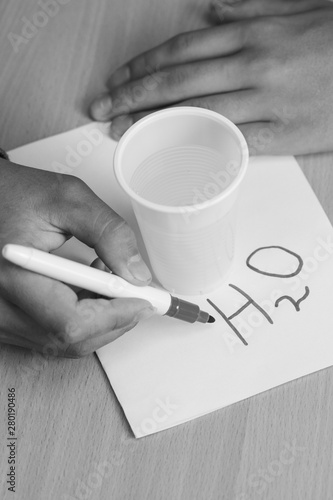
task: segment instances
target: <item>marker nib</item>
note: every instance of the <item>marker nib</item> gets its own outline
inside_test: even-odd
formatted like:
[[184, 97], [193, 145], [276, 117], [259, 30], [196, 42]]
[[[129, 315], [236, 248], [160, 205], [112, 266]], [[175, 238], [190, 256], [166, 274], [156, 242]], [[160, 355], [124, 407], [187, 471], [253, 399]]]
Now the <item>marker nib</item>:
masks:
[[208, 323], [214, 323], [215, 322], [215, 318], [210, 315], [208, 321]]

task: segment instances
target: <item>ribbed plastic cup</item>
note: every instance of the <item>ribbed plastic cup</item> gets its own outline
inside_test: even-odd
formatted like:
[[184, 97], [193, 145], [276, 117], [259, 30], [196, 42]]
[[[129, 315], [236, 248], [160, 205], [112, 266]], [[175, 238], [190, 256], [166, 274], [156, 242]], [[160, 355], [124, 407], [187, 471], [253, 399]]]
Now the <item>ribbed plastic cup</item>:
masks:
[[223, 282], [230, 267], [234, 253], [235, 229], [235, 204], [248, 164], [248, 148], [242, 133], [231, 121], [219, 114], [205, 109], [192, 107], [177, 107], [156, 112], [138, 121], [122, 137], [117, 147], [114, 161], [115, 175], [121, 187], [130, 198], [153, 270], [160, 283], [170, 292], [186, 295], [206, 294], [218, 288]]

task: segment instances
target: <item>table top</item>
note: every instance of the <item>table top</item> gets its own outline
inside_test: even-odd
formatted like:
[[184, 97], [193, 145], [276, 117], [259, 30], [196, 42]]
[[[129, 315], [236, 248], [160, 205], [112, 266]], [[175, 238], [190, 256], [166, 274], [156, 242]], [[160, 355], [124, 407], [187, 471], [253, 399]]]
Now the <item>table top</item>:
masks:
[[[170, 430], [139, 440], [134, 439], [121, 409], [95, 354], [79, 360], [49, 359], [14, 347], [0, 346], [0, 497], [4, 500], [15, 497], [7, 489], [7, 433], [6, 416], [7, 388], [16, 388], [17, 428], [17, 499], [32, 500], [74, 499], [151, 500], [182, 499], [228, 500], [273, 499], [333, 499], [332, 459], [333, 446], [333, 368], [323, 370]], [[92, 97], [103, 90], [107, 75], [128, 58], [180, 32], [204, 26], [208, 0], [43, 0], [18, 0], [0, 3], [0, 59], [1, 75], [0, 98], [1, 107], [0, 145], [7, 150], [88, 123], [86, 108]], [[297, 158], [329, 217], [333, 222], [332, 171], [333, 153]], [[8, 37], [10, 33], [20, 35], [24, 26], [33, 19], [43, 26], [39, 28], [14, 51]], [[49, 4], [49, 15], [37, 17], [41, 4]]]

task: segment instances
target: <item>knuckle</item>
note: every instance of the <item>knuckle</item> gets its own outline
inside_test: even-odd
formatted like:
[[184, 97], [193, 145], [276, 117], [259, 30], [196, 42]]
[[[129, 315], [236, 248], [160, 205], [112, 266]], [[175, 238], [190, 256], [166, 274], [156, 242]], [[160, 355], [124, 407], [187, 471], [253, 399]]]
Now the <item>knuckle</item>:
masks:
[[194, 37], [192, 33], [183, 33], [172, 38], [169, 43], [169, 52], [171, 56], [176, 56], [183, 53], [187, 51], [189, 47], [193, 44], [193, 41]]
[[57, 332], [57, 336], [60, 341], [63, 345], [65, 349], [73, 345], [77, 342], [81, 340], [84, 334], [83, 329], [79, 321], [71, 319], [67, 321], [63, 328]]
[[170, 71], [166, 77], [166, 86], [169, 90], [175, 88], [180, 87], [186, 83], [187, 79], [187, 71], [183, 68], [177, 68], [172, 71]]
[[255, 40], [260, 43], [261, 42], [266, 43], [280, 31], [281, 26], [285, 27], [285, 20], [283, 25], [278, 17], [270, 16], [259, 16], [243, 23], [243, 28], [247, 35], [247, 40]]
[[120, 220], [116, 221], [113, 226], [113, 232], [114, 236], [119, 238], [124, 244], [128, 245], [132, 242], [136, 242], [135, 236], [133, 231], [125, 221], [120, 219]]
[[[119, 309], [119, 299], [113, 299], [108, 304], [109, 313], [108, 324], [108, 330], [114, 332], [127, 331], [132, 328], [132, 324], [136, 321], [136, 318], [130, 319], [124, 317], [123, 313]], [[125, 299], [129, 302], [132, 300], [130, 299]], [[129, 305], [130, 308], [130, 303]]]
[[154, 65], [155, 67], [153, 54], [147, 53], [143, 53], [142, 55], [133, 60], [129, 66], [130, 68], [131, 79], [135, 78], [136, 79], [141, 77], [145, 75], [147, 71], [154, 71]]
[[117, 216], [107, 207], [99, 213], [95, 220], [93, 224], [93, 232], [97, 235], [96, 242], [96, 246], [100, 243], [102, 239], [107, 238], [110, 234], [112, 237], [111, 245], [115, 244], [119, 245], [119, 242], [126, 242], [130, 241], [134, 238], [134, 234], [132, 230], [125, 221], [119, 216]]
[[131, 232], [131, 230], [126, 221], [119, 216], [115, 216], [115, 214], [114, 214], [107, 209], [106, 208], [103, 214], [101, 214], [101, 220], [104, 224], [105, 228], [107, 227], [111, 228], [112, 232], [116, 233], [117, 232], [126, 233], [126, 234]]
[[76, 359], [84, 357], [90, 354], [90, 350], [86, 347], [84, 342], [82, 343], [75, 344], [68, 346], [68, 347], [65, 352], [65, 357], [72, 358]]
[[[240, 20], [234, 23], [233, 30], [233, 34], [238, 41], [239, 39], [240, 47], [244, 47], [252, 44], [256, 34], [258, 30], [253, 28], [253, 20], [244, 19], [246, 20]], [[255, 34], [252, 33], [255, 31]]]
[[276, 84], [280, 79], [282, 74], [287, 71], [288, 61], [283, 56], [279, 55], [272, 51], [268, 54], [263, 50], [261, 51], [256, 51], [251, 54], [248, 63], [248, 74], [252, 76], [252, 81], [257, 81], [260, 76], [261, 85], [264, 87], [268, 85]]
[[56, 337], [60, 343], [64, 351], [72, 344], [73, 340], [73, 339], [70, 333], [69, 334], [66, 330], [62, 330], [57, 332], [56, 333]]
[[239, 80], [242, 84], [246, 83], [255, 85], [258, 83], [258, 79], [263, 80], [263, 77], [266, 71], [266, 67], [267, 59], [265, 56], [266, 55], [256, 48], [251, 47], [243, 51], [238, 57], [238, 74]]
[[259, 55], [257, 49], [252, 48], [248, 48], [245, 50], [238, 56], [239, 60], [241, 66], [243, 71], [248, 72], [252, 72], [257, 70], [257, 66], [260, 62], [262, 59]]
[[111, 92], [112, 102], [112, 108], [113, 112], [117, 115], [124, 114], [128, 114], [134, 106], [134, 101], [130, 85], [121, 87], [122, 88], [117, 88]]
[[150, 53], [143, 56], [142, 65], [144, 72], [141, 73], [142, 77], [143, 75], [152, 74], [158, 72], [161, 65], [161, 57], [163, 53], [163, 51], [159, 50], [155, 50], [151, 52]]
[[63, 196], [70, 201], [74, 201], [78, 199], [81, 199], [82, 193], [87, 192], [88, 188], [87, 184], [81, 179], [73, 175], [67, 175], [67, 174], [63, 176], [64, 182], [62, 183], [62, 187], [61, 191]]

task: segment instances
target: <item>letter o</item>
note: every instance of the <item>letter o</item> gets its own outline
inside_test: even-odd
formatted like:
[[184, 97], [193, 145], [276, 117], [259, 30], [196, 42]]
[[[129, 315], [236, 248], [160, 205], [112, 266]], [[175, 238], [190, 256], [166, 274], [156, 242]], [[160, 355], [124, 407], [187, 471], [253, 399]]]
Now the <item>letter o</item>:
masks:
[[[272, 277], [285, 278], [289, 278], [298, 275], [302, 269], [303, 265], [303, 260], [299, 255], [292, 251], [280, 246], [276, 246], [272, 246], [260, 247], [254, 251], [250, 254], [246, 261], [246, 265], [252, 270], [260, 274]], [[271, 249], [278, 249], [291, 255], [297, 259], [298, 265], [295, 271], [291, 273], [287, 274], [282, 274], [272, 273], [265, 271], [263, 271], [256, 267], [251, 264], [251, 260], [255, 255], [261, 251], [269, 250]]]
[[[280, 461], [276, 460], [269, 464], [267, 468], [271, 475], [276, 476], [281, 475], [283, 471], [283, 467]], [[277, 466], [277, 470], [276, 468], [275, 466]]]
[[[208, 183], [204, 188], [204, 193], [206, 197], [206, 198], [210, 199], [220, 193], [220, 189], [218, 187], [215, 183]], [[211, 188], [213, 188], [213, 192], [212, 193]]]
[[[257, 311], [253, 311], [248, 317], [248, 321], [249, 325], [253, 327], [253, 328], [260, 327], [262, 324], [264, 320], [264, 318], [262, 314]], [[257, 321], [256, 319], [257, 317]]]
[[[107, 461], [105, 462], [100, 464], [96, 464], [96, 468], [101, 476], [107, 478], [111, 476], [113, 469], [113, 467], [111, 463]], [[118, 463], [117, 464], [118, 466]]]
[[[90, 486], [92, 488], [99, 488], [102, 484], [102, 476], [97, 472], [93, 472], [95, 473], [90, 473], [88, 477], [88, 486]], [[96, 478], [96, 481], [92, 479]]]
[[77, 152], [80, 156], [84, 157], [89, 155], [92, 151], [93, 148], [91, 143], [85, 140], [83, 140], [79, 142], [77, 146]]
[[155, 432], [157, 425], [155, 421], [153, 419], [149, 418], [146, 418], [142, 421], [141, 426], [142, 431], [143, 429], [144, 435]]
[[[37, 11], [33, 16], [33, 22], [36, 27], [41, 28], [45, 27], [49, 20], [49, 18], [44, 11]], [[40, 22], [39, 20], [41, 19], [42, 21]]]
[[236, 176], [238, 174], [239, 170], [239, 163], [234, 160], [230, 160], [227, 165], [226, 169], [228, 173], [232, 176]]
[[146, 76], [143, 80], [143, 84], [145, 89], [148, 91], [150, 91], [155, 90], [159, 83], [150, 76]]
[[[308, 257], [304, 259], [304, 270], [309, 273], [311, 273], [315, 272], [318, 268], [318, 262], [312, 257]], [[309, 268], [309, 263], [312, 264], [312, 269], [310, 266]]]
[[133, 89], [133, 94], [134, 102], [138, 102], [142, 101], [145, 97], [147, 92], [141, 85], [136, 85]]
[[43, 351], [42, 349], [43, 355], [51, 357], [56, 357], [58, 353], [58, 348], [54, 345], [49, 345], [47, 344], [43, 346]]
[[220, 181], [221, 187], [225, 188], [226, 187], [227, 187], [230, 182], [231, 174], [228, 172], [221, 172], [218, 176]]

